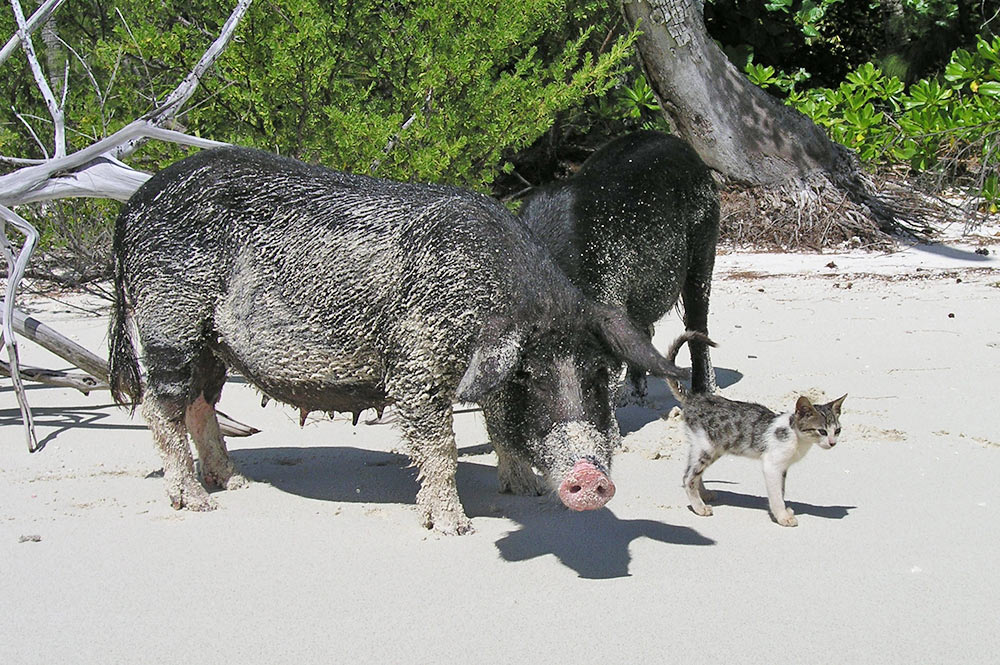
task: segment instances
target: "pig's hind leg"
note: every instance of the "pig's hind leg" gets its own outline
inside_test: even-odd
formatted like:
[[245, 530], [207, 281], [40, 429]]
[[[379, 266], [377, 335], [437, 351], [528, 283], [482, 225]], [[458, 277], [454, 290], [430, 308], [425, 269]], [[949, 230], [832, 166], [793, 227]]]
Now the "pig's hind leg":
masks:
[[242, 488], [248, 484], [247, 479], [235, 470], [220, 432], [215, 405], [219, 400], [226, 377], [226, 366], [206, 348], [195, 367], [194, 376], [195, 400], [187, 406], [185, 417], [186, 426], [195, 445], [201, 465], [202, 477], [206, 486], [215, 487], [232, 490]]
[[147, 384], [143, 395], [142, 414], [152, 434], [153, 441], [163, 461], [165, 485], [173, 508], [201, 511], [215, 509], [215, 504], [197, 478], [188, 438], [187, 411], [190, 404], [192, 355], [180, 349], [163, 346], [150, 342], [148, 334], [144, 339], [145, 358], [147, 370]]
[[201, 511], [215, 509], [215, 504], [196, 475], [188, 434], [194, 435], [206, 477], [212, 482], [221, 477], [227, 482], [232, 474], [227, 469], [228, 457], [221, 442], [214, 411], [225, 377], [225, 368], [211, 353], [211, 303], [201, 295], [201, 291], [184, 284], [155, 282], [147, 287], [134, 305], [136, 329], [142, 345], [147, 377], [143, 398], [142, 413], [152, 433], [155, 445], [163, 461], [166, 488], [172, 507]]
[[[708, 335], [708, 322], [711, 281], [714, 263], [715, 241], [699, 248], [697, 244], [692, 250], [691, 262], [682, 289], [685, 326], [688, 331], [695, 331]], [[692, 390], [698, 393], [714, 393], [717, 388], [714, 369], [712, 364], [708, 345], [698, 340], [691, 340], [689, 344], [692, 366]]]

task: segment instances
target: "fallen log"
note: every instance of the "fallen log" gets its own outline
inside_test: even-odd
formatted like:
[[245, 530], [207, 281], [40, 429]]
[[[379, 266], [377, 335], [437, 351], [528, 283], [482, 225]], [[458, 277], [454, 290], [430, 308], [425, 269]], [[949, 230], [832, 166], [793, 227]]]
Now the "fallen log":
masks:
[[[14, 308], [13, 327], [16, 332], [89, 374], [83, 381], [87, 379], [95, 380], [95, 385], [87, 390], [75, 385], [67, 385], [82, 391], [108, 389], [108, 365], [104, 359], [64, 336], [37, 319]], [[239, 422], [221, 412], [217, 412], [220, 430], [223, 435], [233, 437], [245, 437], [260, 432], [259, 429]], [[52, 382], [32, 377], [28, 368], [21, 368], [20, 373], [25, 379], [58, 385]], [[53, 375], [60, 373], [52, 370], [39, 370], [45, 378], [54, 379]], [[81, 375], [68, 375], [76, 378]]]

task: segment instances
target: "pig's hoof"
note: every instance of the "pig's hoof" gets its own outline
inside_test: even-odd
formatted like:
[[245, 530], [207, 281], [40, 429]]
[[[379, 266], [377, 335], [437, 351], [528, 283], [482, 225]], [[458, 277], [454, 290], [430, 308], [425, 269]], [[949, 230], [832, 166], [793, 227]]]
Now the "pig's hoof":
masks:
[[180, 484], [182, 485], [168, 490], [168, 495], [170, 499], [172, 508], [179, 510], [183, 508], [193, 511], [201, 512], [213, 510], [217, 508], [217, 504], [213, 501], [204, 488], [196, 481], [191, 481]]
[[433, 514], [429, 511], [426, 511], [424, 521], [424, 526], [444, 535], [465, 535], [474, 533], [474, 528], [470, 519], [463, 513], [456, 514], [452, 512]]
[[232, 463], [227, 463], [222, 465], [221, 469], [214, 470], [203, 469], [202, 474], [203, 481], [206, 487], [213, 487], [228, 490], [232, 490], [244, 488], [250, 484], [247, 478], [236, 471]]
[[244, 476], [238, 473], [233, 473], [225, 483], [225, 490], [233, 490], [244, 489], [250, 485], [250, 481]]

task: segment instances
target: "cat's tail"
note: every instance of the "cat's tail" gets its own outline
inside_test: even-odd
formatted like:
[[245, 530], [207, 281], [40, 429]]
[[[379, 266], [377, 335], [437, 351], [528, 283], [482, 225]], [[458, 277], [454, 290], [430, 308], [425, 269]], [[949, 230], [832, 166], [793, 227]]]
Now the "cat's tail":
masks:
[[[687, 331], [675, 339], [667, 351], [665, 356], [670, 363], [674, 363], [680, 348], [686, 343], [693, 341], [699, 341], [711, 347], [717, 347], [716, 343], [703, 333], [695, 331]], [[683, 407], [689, 396], [689, 391], [675, 378], [666, 375], [664, 378], [673, 394]]]

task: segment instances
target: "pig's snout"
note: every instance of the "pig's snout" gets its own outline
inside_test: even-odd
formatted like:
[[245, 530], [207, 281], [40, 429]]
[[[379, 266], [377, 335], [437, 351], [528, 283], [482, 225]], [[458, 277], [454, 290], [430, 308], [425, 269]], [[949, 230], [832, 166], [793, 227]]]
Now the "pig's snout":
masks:
[[594, 510], [603, 506], [615, 495], [615, 486], [605, 473], [596, 467], [592, 462], [585, 460], [579, 460], [561, 483], [558, 489], [558, 493], [561, 500], [568, 508], [579, 511]]

